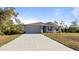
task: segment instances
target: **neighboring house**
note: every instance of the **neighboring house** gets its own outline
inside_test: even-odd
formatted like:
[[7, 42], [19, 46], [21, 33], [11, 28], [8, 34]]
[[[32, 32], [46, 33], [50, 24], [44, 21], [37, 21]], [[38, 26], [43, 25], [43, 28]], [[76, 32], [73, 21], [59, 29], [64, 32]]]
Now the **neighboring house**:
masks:
[[25, 34], [26, 33], [45, 33], [52, 32], [50, 33], [54, 32], [58, 32], [58, 25], [55, 24], [51, 22], [45, 23], [40, 22], [36, 23], [28, 24], [24, 25]]

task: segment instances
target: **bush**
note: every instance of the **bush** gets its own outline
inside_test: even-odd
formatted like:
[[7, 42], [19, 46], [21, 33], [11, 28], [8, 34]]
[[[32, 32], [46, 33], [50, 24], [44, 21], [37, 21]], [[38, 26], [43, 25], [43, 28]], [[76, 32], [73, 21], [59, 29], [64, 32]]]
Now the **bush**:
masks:
[[0, 31], [0, 35], [4, 35], [4, 33]]
[[79, 27], [69, 27], [68, 31], [72, 33], [79, 33]]
[[4, 32], [4, 34], [8, 35], [15, 34], [20, 34], [24, 33], [23, 26], [19, 25], [10, 25], [12, 26], [8, 26]]

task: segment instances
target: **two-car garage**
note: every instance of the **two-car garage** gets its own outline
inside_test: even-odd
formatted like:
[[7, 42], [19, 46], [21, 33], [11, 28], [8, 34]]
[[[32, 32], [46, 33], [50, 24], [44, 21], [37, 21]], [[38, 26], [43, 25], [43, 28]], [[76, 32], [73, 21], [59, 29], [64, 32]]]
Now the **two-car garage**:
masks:
[[35, 26], [31, 25], [28, 25], [24, 26], [25, 33], [41, 33], [41, 31], [40, 26], [37, 26], [33, 25]]

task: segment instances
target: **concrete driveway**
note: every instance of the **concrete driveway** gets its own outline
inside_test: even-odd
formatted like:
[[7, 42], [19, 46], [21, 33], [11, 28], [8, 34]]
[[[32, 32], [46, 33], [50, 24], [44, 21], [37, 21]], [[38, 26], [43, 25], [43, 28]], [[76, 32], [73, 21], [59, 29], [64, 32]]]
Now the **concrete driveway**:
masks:
[[71, 49], [53, 40], [52, 40], [49, 38], [41, 34], [24, 34], [18, 38], [16, 38], [16, 39], [12, 41], [7, 44], [3, 45], [5, 46], [0, 47], [0, 51], [75, 51]]

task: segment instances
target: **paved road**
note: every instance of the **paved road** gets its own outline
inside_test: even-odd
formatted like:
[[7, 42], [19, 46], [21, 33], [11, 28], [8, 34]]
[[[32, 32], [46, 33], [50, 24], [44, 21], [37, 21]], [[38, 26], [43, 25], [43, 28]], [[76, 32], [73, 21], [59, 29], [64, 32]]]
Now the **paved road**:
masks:
[[16, 39], [5, 45], [1, 47], [0, 46], [0, 51], [75, 51], [71, 49], [53, 40], [52, 40], [45, 36], [41, 34], [23, 34], [23, 35]]

